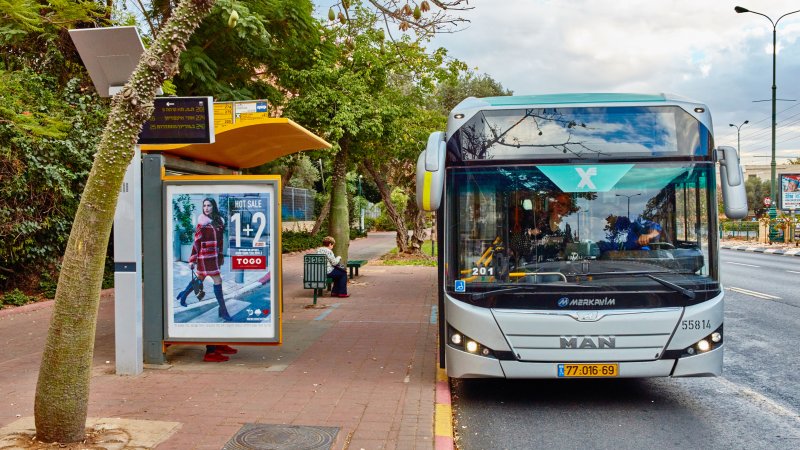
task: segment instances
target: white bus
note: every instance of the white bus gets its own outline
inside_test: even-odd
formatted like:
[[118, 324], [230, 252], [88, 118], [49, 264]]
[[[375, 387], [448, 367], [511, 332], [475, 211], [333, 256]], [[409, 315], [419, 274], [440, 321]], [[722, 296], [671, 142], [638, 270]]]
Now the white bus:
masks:
[[[449, 113], [447, 131], [432, 133], [417, 166], [417, 200], [421, 209], [436, 212], [439, 241], [439, 310], [441, 362], [453, 378], [527, 378], [713, 376], [721, 374], [723, 357], [723, 291], [719, 278], [717, 190], [721, 186], [726, 216], [740, 219], [747, 211], [744, 181], [735, 148], [714, 146], [710, 113], [705, 105], [675, 96], [626, 94], [560, 94], [465, 99]], [[715, 162], [720, 162], [719, 183]]]

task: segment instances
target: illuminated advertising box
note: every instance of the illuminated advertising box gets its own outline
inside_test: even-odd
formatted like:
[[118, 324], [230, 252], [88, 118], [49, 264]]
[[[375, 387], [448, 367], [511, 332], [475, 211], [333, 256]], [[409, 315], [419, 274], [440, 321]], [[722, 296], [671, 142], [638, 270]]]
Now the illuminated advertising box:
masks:
[[279, 176], [176, 176], [165, 178], [165, 293], [166, 341], [211, 342], [255, 342], [280, 343], [280, 307], [281, 301]]
[[780, 174], [781, 204], [781, 209], [787, 210], [800, 209], [800, 174]]

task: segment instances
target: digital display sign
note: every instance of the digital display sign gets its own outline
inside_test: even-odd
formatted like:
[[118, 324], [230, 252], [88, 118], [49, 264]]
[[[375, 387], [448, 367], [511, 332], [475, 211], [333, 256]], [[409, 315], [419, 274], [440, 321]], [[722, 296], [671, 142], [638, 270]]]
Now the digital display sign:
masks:
[[202, 144], [215, 142], [213, 97], [159, 97], [154, 99], [154, 110], [152, 118], [146, 122], [139, 136], [138, 144]]

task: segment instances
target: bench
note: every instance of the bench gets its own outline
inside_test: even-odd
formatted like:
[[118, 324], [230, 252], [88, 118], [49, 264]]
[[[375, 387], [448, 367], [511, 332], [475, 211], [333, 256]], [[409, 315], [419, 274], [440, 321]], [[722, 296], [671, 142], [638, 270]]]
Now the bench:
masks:
[[359, 268], [367, 264], [368, 260], [352, 260], [347, 262], [347, 266], [349, 270], [349, 277], [351, 280], [354, 276], [354, 269], [355, 271], [355, 276], [359, 276]]
[[304, 255], [303, 274], [303, 285], [304, 289], [313, 289], [314, 293], [314, 304], [316, 305], [318, 295], [322, 295], [322, 291], [327, 287], [329, 290], [332, 281], [327, 275], [327, 256], [319, 254], [308, 254]]

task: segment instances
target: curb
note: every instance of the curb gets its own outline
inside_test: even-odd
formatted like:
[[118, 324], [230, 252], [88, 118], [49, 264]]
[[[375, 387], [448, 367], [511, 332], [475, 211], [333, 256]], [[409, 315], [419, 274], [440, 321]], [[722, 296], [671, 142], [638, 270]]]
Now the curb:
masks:
[[435, 450], [454, 450], [451, 395], [449, 385], [449, 380], [445, 370], [437, 367], [435, 401], [435, 425], [434, 436], [435, 440], [434, 445]]
[[750, 246], [724, 246], [724, 245], [719, 248], [738, 251], [751, 252], [757, 253], [772, 254], [786, 256], [796, 256], [800, 257], [800, 248], [792, 249], [787, 250], [782, 248], [748, 247]]
[[37, 302], [24, 305], [16, 307], [0, 309], [0, 317], [2, 317], [36, 311], [51, 306], [54, 302], [54, 300], [47, 300], [45, 301]]

